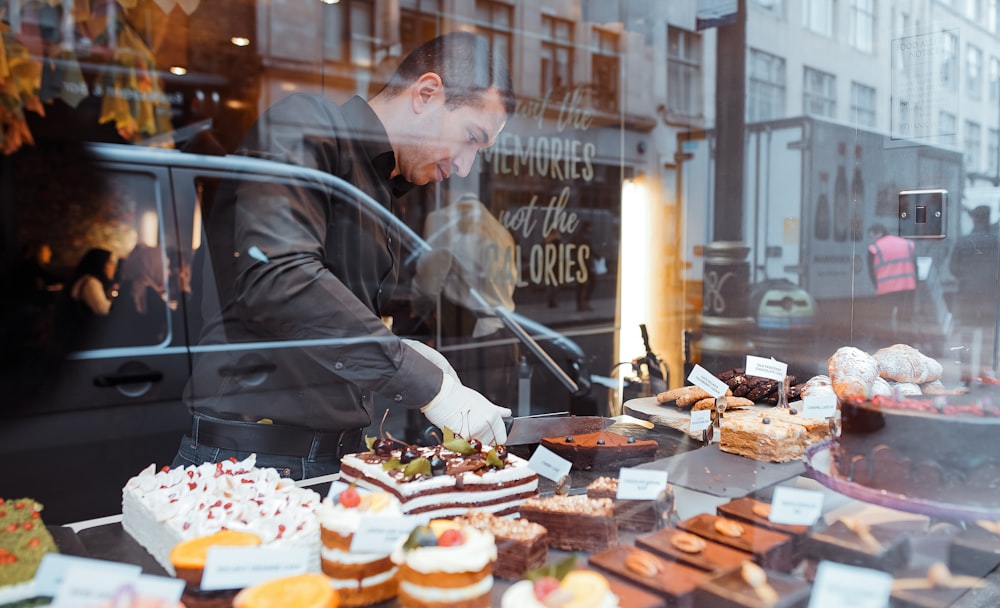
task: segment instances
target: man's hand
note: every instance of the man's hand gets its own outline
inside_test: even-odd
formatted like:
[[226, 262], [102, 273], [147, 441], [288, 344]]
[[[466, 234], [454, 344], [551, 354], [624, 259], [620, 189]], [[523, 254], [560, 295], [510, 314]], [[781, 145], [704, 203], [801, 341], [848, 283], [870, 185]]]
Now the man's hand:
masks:
[[441, 390], [430, 404], [422, 409], [429, 421], [439, 428], [448, 427], [457, 433], [469, 439], [476, 438], [486, 444], [497, 445], [505, 443], [507, 439], [506, 430], [502, 418], [512, 414], [509, 409], [495, 405], [478, 392], [463, 385], [455, 378], [445, 372]]

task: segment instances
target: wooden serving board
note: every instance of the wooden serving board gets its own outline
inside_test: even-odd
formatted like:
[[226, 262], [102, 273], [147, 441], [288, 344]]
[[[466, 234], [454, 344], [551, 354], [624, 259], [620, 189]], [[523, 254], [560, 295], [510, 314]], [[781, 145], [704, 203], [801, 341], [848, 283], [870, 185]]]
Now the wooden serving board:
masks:
[[[700, 432], [693, 434], [689, 432], [691, 408], [681, 408], [672, 403], [660, 404], [655, 397], [644, 397], [627, 400], [623, 406], [623, 413], [628, 414], [640, 419], [647, 420], [657, 425], [668, 427], [682, 432], [696, 439], [702, 437]], [[750, 407], [740, 408], [744, 411], [764, 411], [774, 406], [756, 404]], [[742, 410], [731, 410], [735, 413]]]

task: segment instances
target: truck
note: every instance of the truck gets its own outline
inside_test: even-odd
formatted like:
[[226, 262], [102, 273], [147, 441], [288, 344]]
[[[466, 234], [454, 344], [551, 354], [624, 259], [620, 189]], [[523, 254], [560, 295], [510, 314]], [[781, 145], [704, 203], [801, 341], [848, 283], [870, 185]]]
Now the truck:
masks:
[[[796, 287], [813, 309], [814, 327], [809, 340], [794, 340], [823, 362], [840, 345], [861, 343], [877, 329], [870, 321], [875, 291], [867, 266], [868, 229], [875, 224], [883, 224], [891, 234], [913, 237], [919, 275], [914, 324], [905, 339], [918, 348], [940, 355], [952, 323], [945, 296], [953, 281], [946, 262], [961, 232], [963, 173], [962, 152], [944, 145], [931, 145], [923, 141], [895, 139], [886, 134], [810, 116], [746, 124], [746, 137], [742, 239], [749, 247], [750, 287], [777, 282]], [[685, 201], [686, 242], [683, 258], [689, 260], [687, 281], [700, 282], [703, 263], [698, 258], [703, 244], [712, 241], [715, 134], [704, 131], [680, 136], [681, 200]], [[941, 203], [940, 229], [910, 236], [900, 219], [900, 201], [910, 192], [927, 193]], [[751, 314], [757, 318], [759, 302], [750, 301]]]

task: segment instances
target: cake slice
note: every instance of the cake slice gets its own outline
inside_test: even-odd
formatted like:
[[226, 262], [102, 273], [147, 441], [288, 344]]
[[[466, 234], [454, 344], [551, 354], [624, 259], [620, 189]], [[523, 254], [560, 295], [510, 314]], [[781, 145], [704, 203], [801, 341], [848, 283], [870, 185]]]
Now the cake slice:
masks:
[[540, 444], [573, 464], [577, 470], [615, 470], [648, 462], [654, 459], [658, 446], [656, 441], [628, 437], [606, 430], [578, 435], [570, 435], [559, 437], [542, 437]]
[[617, 498], [618, 486], [618, 479], [613, 477], [600, 476], [587, 486], [587, 496], [591, 498], [606, 498], [614, 501], [615, 519], [619, 530], [648, 532], [653, 530], [656, 525], [657, 515], [653, 500], [629, 500]]
[[625, 545], [617, 545], [593, 554], [587, 559], [590, 565], [620, 577], [663, 598], [669, 608], [690, 608], [694, 606], [693, 601], [694, 592], [699, 582], [707, 578], [708, 573], [677, 562], [672, 562], [638, 548]]
[[339, 604], [336, 590], [330, 586], [328, 579], [323, 575], [315, 573], [297, 575], [277, 578], [245, 588], [237, 594], [232, 603], [233, 608], [272, 608], [278, 606], [293, 606], [297, 608], [338, 608]]
[[718, 515], [734, 520], [748, 523], [754, 526], [790, 535], [794, 538], [796, 547], [810, 530], [811, 526], [775, 523], [769, 520], [771, 504], [748, 496], [735, 499], [718, 506], [716, 510]]
[[722, 451], [761, 461], [786, 462], [802, 457], [809, 444], [808, 433], [803, 426], [783, 420], [782, 415], [775, 415], [768, 411], [741, 411], [726, 415], [722, 421], [719, 447]]
[[835, 521], [822, 530], [811, 533], [801, 542], [801, 551], [803, 556], [816, 562], [826, 560], [890, 572], [907, 564], [912, 552], [909, 533], [894, 526], [887, 525], [875, 525], [869, 526], [862, 522], [849, 518], [843, 518]]
[[617, 527], [614, 517], [614, 505], [611, 499], [591, 499], [584, 495], [557, 495], [548, 497], [537, 497], [526, 500], [520, 507], [520, 514], [525, 520], [539, 524], [546, 529], [549, 547], [571, 551], [598, 551], [618, 542]]
[[453, 520], [458, 523], [465, 524], [475, 529], [491, 533], [494, 537], [497, 550], [497, 560], [494, 566], [494, 575], [500, 578], [518, 580], [524, 577], [526, 571], [542, 566], [548, 557], [547, 532], [542, 525], [523, 519], [515, 519], [496, 516], [487, 512], [473, 510]]
[[996, 522], [977, 522], [978, 525], [971, 526], [957, 534], [949, 546], [948, 561], [951, 570], [958, 573], [983, 577], [995, 569], [1000, 563], [1000, 525]]
[[811, 586], [801, 579], [782, 573], [766, 571], [753, 562], [745, 562], [742, 565], [717, 573], [700, 583], [694, 595], [696, 606], [711, 606], [715, 608], [798, 608], [807, 606], [810, 598]]
[[796, 564], [793, 540], [792, 536], [711, 514], [703, 513], [682, 521], [677, 525], [680, 529], [752, 555], [754, 560], [765, 568], [782, 572], [791, 571]]
[[750, 553], [733, 548], [675, 528], [665, 528], [653, 533], [636, 537], [636, 546], [669, 559], [683, 563], [699, 569], [711, 572], [730, 569], [738, 566], [751, 557]]

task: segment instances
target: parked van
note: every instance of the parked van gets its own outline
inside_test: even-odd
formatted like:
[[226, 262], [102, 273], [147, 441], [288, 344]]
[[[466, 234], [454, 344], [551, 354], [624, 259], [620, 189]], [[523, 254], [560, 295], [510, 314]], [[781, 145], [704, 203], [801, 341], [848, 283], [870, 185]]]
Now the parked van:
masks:
[[[0, 496], [33, 496], [46, 505], [46, 521], [59, 523], [119, 513], [120, 490], [127, 479], [149, 464], [169, 464], [190, 421], [182, 396], [198, 352], [203, 306], [211, 308], [212, 274], [203, 272], [205, 250], [201, 218], [219, 184], [226, 179], [282, 181], [317, 190], [389, 222], [402, 237], [404, 250], [417, 253], [429, 247], [418, 234], [354, 187], [331, 175], [300, 167], [240, 156], [211, 156], [112, 144], [48, 147], [41, 144], [0, 160], [0, 189], [6, 202], [1, 217], [4, 277], [14, 288], [4, 303], [2, 381], [8, 396], [0, 413]], [[488, 374], [474, 365], [496, 365], [496, 357], [469, 356], [502, 346], [510, 357], [502, 364], [514, 370], [523, 354], [538, 369], [533, 378], [534, 413], [569, 410], [590, 392], [590, 376], [583, 351], [572, 340], [508, 310], [479, 311], [498, 315], [509, 330], [488, 341], [453, 337], [440, 347], [465, 379]], [[114, 298], [110, 313], [83, 320], [66, 314], [78, 262], [93, 248], [106, 249], [117, 263], [107, 285]], [[241, 350], [240, 360], [267, 360], [259, 354], [280, 344], [245, 343], [224, 348]], [[245, 382], [263, 382], [276, 371], [264, 365], [239, 370]], [[389, 420], [408, 434], [420, 436], [415, 424], [426, 424], [419, 415]], [[403, 281], [398, 292], [400, 311], [408, 305], [409, 283]], [[33, 253], [40, 243], [52, 254], [43, 265]], [[516, 410], [516, 395], [508, 395], [506, 405]], [[429, 328], [430, 337], [440, 335], [440, 328]]]

